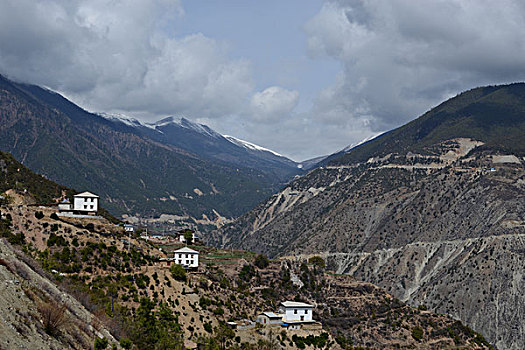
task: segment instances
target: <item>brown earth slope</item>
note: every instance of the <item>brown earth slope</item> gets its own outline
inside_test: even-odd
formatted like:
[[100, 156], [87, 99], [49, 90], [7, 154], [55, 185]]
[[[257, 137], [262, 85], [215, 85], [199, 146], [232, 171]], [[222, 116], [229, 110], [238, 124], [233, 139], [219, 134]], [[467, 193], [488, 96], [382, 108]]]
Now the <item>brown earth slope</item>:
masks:
[[[447, 316], [442, 316], [407, 306], [376, 286], [356, 280], [348, 276], [336, 276], [328, 274], [318, 265], [287, 259], [270, 261], [261, 265], [253, 254], [240, 251], [223, 251], [201, 246], [192, 247], [201, 251], [201, 269], [187, 275], [185, 281], [176, 280], [166, 265], [159, 262], [159, 258], [176, 248], [173, 244], [160, 246], [132, 238], [130, 251], [123, 232], [105, 220], [93, 220], [89, 222], [67, 222], [52, 217], [54, 208], [25, 205], [23, 196], [10, 191], [12, 201], [18, 203], [2, 207], [2, 213], [11, 217], [11, 240], [22, 232], [25, 254], [35, 257], [43, 267], [52, 273], [45, 282], [49, 287], [37, 286], [37, 296], [24, 291], [20, 286], [31, 285], [31, 278], [21, 272], [15, 278], [10, 271], [18, 271], [21, 258], [38, 266], [21, 252], [15, 254], [10, 244], [3, 242], [2, 257], [6, 262], [0, 269], [11, 289], [5, 289], [6, 296], [19, 295], [23, 299], [6, 297], [4, 325], [0, 329], [9, 341], [1, 346], [7, 349], [16, 348], [21, 344], [38, 348], [84, 348], [92, 344], [96, 336], [104, 336], [116, 345], [116, 340], [103, 329], [108, 329], [120, 340], [127, 332], [118, 326], [119, 309], [137, 310], [141, 297], [148, 297], [160, 305], [163, 301], [174, 313], [182, 329], [184, 339], [204, 344], [213, 350], [222, 340], [227, 348], [289, 349], [305, 347], [312, 350], [317, 343], [318, 348], [349, 349], [360, 346], [375, 349], [395, 349], [399, 348], [438, 349], [449, 348], [486, 349], [491, 348], [481, 336]], [[315, 305], [315, 319], [322, 323], [322, 328], [315, 330], [283, 331], [279, 328], [239, 330], [232, 333], [224, 330], [225, 321], [253, 320], [260, 312], [274, 310], [280, 301], [296, 299], [307, 301]], [[77, 335], [75, 326], [61, 328], [61, 336], [43, 336], [35, 309], [41, 300], [47, 300], [48, 289], [57, 291], [56, 305], [68, 305], [68, 317], [84, 327]], [[96, 314], [96, 318], [82, 306], [62, 291], [57, 290], [54, 283], [69, 292]], [[114, 312], [112, 306], [110, 295], [114, 296]], [[27, 324], [27, 330], [20, 324]]]
[[518, 155], [486, 149], [481, 142], [460, 137], [425, 148], [422, 153], [389, 154], [360, 163], [330, 165], [315, 170], [295, 181], [268, 201], [211, 237], [209, 241], [215, 245], [256, 251], [275, 256], [320, 254], [327, 260], [331, 269], [379, 285], [398, 298], [413, 305], [425, 304], [433, 311], [449, 314], [481, 332], [491, 341], [503, 349], [523, 349], [525, 345], [525, 326], [521, 320], [525, 317], [525, 283], [522, 277], [525, 273], [525, 168], [523, 159]]

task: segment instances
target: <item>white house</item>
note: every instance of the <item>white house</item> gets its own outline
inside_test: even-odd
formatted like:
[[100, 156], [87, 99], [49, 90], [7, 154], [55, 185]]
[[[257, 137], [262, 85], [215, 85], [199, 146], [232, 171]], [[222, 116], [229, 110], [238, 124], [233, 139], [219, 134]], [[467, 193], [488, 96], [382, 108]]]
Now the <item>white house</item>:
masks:
[[193, 268], [198, 268], [199, 262], [198, 260], [199, 256], [199, 252], [194, 250], [190, 248], [185, 247], [180, 249], [179, 249], [174, 252], [174, 260], [175, 264], [183, 265], [184, 267]]
[[73, 207], [73, 212], [81, 214], [94, 215], [97, 213], [98, 209], [99, 196], [87, 191], [82, 193], [81, 193], [74, 196]]
[[283, 314], [278, 314], [271, 312], [264, 312], [257, 316], [256, 322], [265, 325], [279, 325], [283, 323]]
[[59, 212], [73, 212], [73, 208], [71, 203], [70, 202], [67, 198], [58, 204], [58, 208]]
[[[187, 243], [185, 238], [184, 233], [180, 232], [179, 235], [179, 240], [180, 242], [185, 244]], [[195, 241], [197, 237], [195, 233], [196, 232], [192, 232], [192, 243], [195, 243]]]
[[301, 302], [285, 301], [280, 304], [279, 309], [279, 314], [284, 314], [283, 321], [286, 322], [314, 322], [312, 318], [313, 309], [313, 305]]

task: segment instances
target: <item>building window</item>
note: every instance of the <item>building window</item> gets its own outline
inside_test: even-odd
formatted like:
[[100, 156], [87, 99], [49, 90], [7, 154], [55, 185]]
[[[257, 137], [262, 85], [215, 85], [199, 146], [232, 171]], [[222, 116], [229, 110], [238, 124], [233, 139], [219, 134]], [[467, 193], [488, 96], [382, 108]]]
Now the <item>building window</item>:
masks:
[[90, 209], [93, 209], [93, 205], [90, 205]]
[[304, 314], [308, 314], [308, 310], [306, 310], [305, 309]]
[[84, 209], [87, 209], [87, 205], [84, 205]]
[[294, 310], [294, 314], [297, 314], [297, 311], [299, 310], [295, 309]]

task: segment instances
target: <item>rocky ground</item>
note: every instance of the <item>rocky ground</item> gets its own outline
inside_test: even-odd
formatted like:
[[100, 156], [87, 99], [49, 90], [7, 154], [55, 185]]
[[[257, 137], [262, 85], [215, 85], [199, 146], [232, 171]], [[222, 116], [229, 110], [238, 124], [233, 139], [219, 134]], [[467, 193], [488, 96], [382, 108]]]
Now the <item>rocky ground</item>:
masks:
[[525, 236], [525, 169], [523, 159], [511, 154], [495, 153], [480, 146], [479, 142], [460, 139], [448, 141], [427, 150], [425, 154], [390, 155], [361, 163], [330, 166], [316, 170], [297, 180], [256, 209], [211, 237], [210, 243], [257, 251], [274, 256], [309, 256], [318, 254], [324, 257], [333, 271], [347, 274], [380, 286], [399, 299], [414, 306], [425, 304], [430, 310], [451, 315], [486, 335], [500, 349], [521, 349], [525, 347], [523, 322], [525, 299], [523, 240]]

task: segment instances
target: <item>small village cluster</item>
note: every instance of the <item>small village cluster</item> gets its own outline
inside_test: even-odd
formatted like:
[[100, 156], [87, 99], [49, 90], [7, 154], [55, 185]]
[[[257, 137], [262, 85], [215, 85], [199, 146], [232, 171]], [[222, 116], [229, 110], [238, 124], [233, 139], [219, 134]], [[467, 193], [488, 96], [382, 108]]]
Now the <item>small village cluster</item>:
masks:
[[[277, 312], [269, 311], [263, 312], [257, 316], [255, 322], [247, 320], [244, 322], [228, 322], [230, 327], [238, 329], [246, 329], [255, 327], [256, 323], [266, 326], [278, 326], [289, 330], [310, 329], [316, 329], [321, 325], [313, 319], [313, 305], [302, 302], [292, 301], [285, 301], [280, 304]], [[99, 207], [99, 196], [90, 192], [86, 191], [73, 196], [73, 204], [67, 198], [58, 204], [58, 211], [57, 215], [61, 216], [78, 217], [96, 217]], [[199, 252], [188, 247], [184, 247], [174, 251], [172, 258], [161, 258], [160, 261], [166, 263], [169, 267], [172, 263], [183, 266], [186, 270], [197, 270], [199, 267]], [[179, 243], [187, 244], [187, 238], [184, 233], [180, 233], [176, 238]], [[124, 224], [124, 231], [128, 233], [134, 233], [134, 226], [130, 224]], [[192, 242], [198, 241], [198, 237], [192, 231]], [[156, 236], [140, 236], [147, 240]]]

